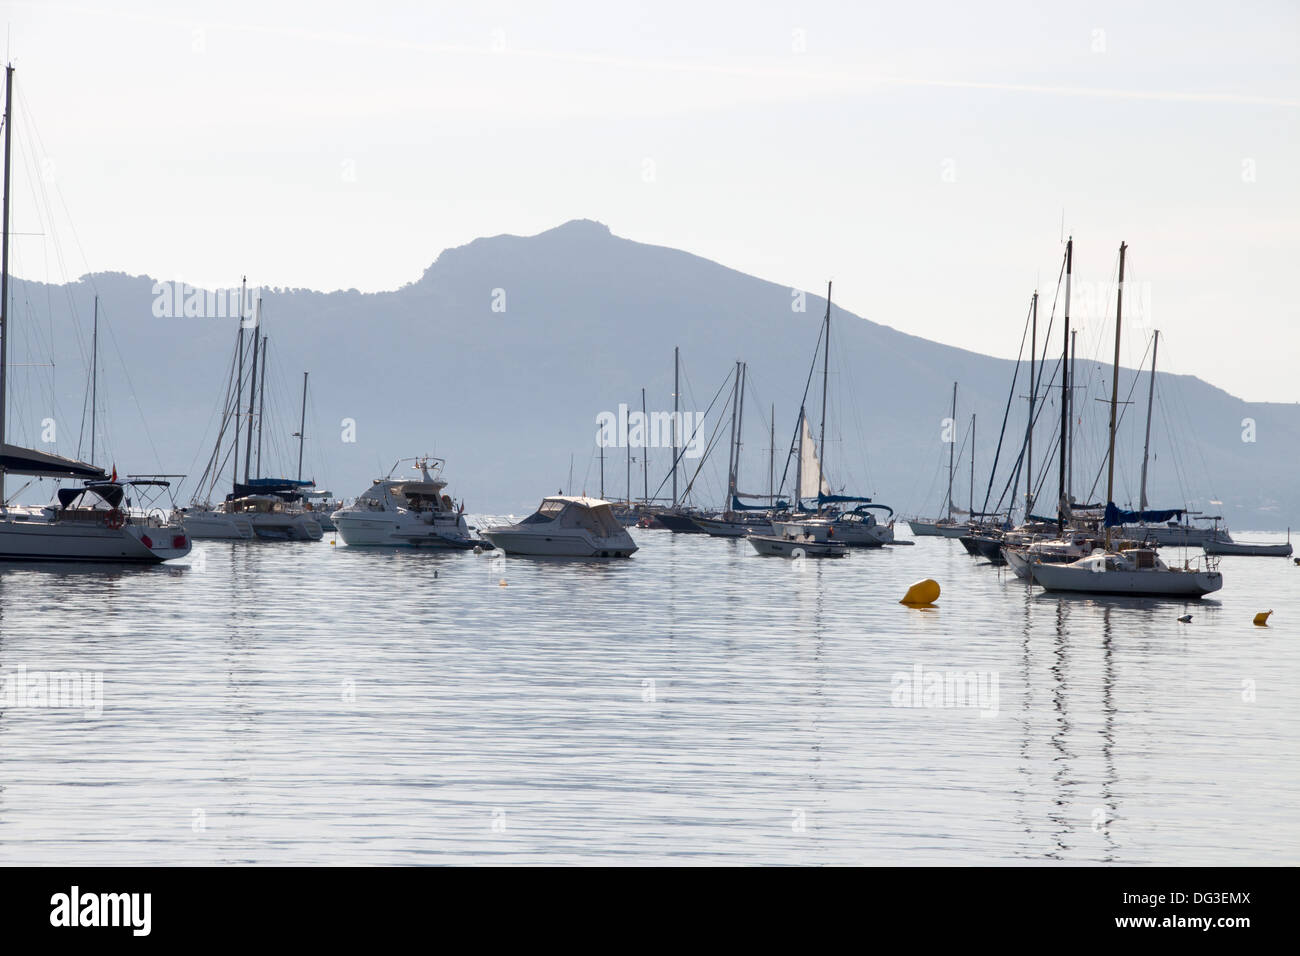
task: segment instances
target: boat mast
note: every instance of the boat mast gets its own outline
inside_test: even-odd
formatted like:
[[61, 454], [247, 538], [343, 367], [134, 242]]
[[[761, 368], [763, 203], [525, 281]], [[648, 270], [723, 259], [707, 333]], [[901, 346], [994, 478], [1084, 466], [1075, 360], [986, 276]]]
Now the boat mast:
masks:
[[774, 471], [775, 449], [775, 407], [773, 403], [771, 407], [770, 428], [769, 469], [769, 509], [774, 509]]
[[1033, 444], [1032, 440], [1036, 397], [1036, 336], [1038, 293], [1036, 289], [1032, 297], [1030, 382], [1029, 403], [1029, 414], [1027, 426], [1026, 483], [1026, 521], [1033, 508], [1033, 499], [1034, 495], [1032, 478]]
[[975, 487], [975, 442], [976, 414], [972, 413], [971, 436], [970, 480], [970, 497], [969, 514], [971, 522], [974, 523], [975, 515], [973, 508], [974, 493]]
[[827, 451], [825, 441], [828, 381], [829, 348], [832, 282], [828, 280], [827, 303], [825, 319], [822, 408], [818, 454], [818, 464], [819, 468], [817, 493], [818, 497], [818, 514], [822, 512], [821, 489], [825, 485], [824, 470], [824, 461]]
[[[949, 443], [950, 447], [948, 477], [947, 510], [948, 521], [951, 523], [953, 519], [953, 505], [952, 492], [954, 465], [955, 433], [951, 433]], [[950, 420], [951, 428], [955, 430], [955, 418], [958, 383], [954, 381], [952, 401], [952, 408]]]
[[1073, 392], [1076, 387], [1073, 383], [1076, 379], [1077, 335], [1077, 330], [1071, 330], [1071, 343], [1069, 367], [1071, 384], [1070, 394], [1071, 398], [1067, 434], [1068, 439], [1067, 458], [1066, 489], [1067, 498], [1072, 501], [1073, 451], [1073, 434], [1075, 422], [1075, 416], [1073, 412]]
[[1068, 369], [1070, 338], [1070, 322], [1069, 317], [1072, 277], [1072, 236], [1067, 240], [1062, 369], [1060, 452], [1058, 513], [1058, 532], [1064, 533], [1065, 520], [1070, 507], [1066, 483], [1067, 442], [1065, 438], [1068, 430], [1071, 376]]
[[[6, 439], [7, 347], [11, 334], [8, 309], [9, 259], [11, 142], [13, 137], [12, 108], [12, 82], [14, 69], [12, 65], [6, 65], [4, 125], [3, 186], [3, 203], [0, 245], [0, 450]], [[5, 469], [0, 462], [0, 509], [5, 506]]]
[[731, 404], [731, 413], [728, 466], [727, 473], [727, 500], [724, 506], [724, 512], [730, 511], [735, 489], [735, 463], [737, 439], [737, 411], [739, 400], [741, 362], [737, 360], [733, 382], [733, 394]]
[[249, 482], [249, 471], [252, 449], [252, 436], [254, 411], [256, 400], [260, 335], [260, 317], [261, 301], [260, 296], [255, 307], [254, 345], [252, 359], [252, 367], [250, 375], [250, 399], [248, 409], [248, 432], [246, 438], [244, 484]]
[[[1117, 294], [1117, 309], [1114, 356], [1112, 375], [1112, 393], [1110, 407], [1107, 495], [1107, 510], [1113, 502], [1114, 480], [1114, 464], [1118, 398], [1118, 383], [1122, 318], [1122, 297], [1124, 278], [1126, 243], [1122, 242], [1120, 248]], [[1111, 529], [1107, 526], [1105, 532], [1105, 543], [1108, 551], [1110, 547]]]
[[626, 495], [627, 505], [630, 509], [632, 503], [631, 492], [631, 465], [632, 461], [631, 448], [631, 441], [625, 441], [627, 462], [626, 467]]
[[1149, 388], [1147, 416], [1140, 489], [1139, 510], [1144, 513], [1147, 508], [1147, 481], [1149, 449], [1157, 353], [1158, 351], [1159, 331], [1154, 332], [1151, 378]]
[[605, 459], [604, 450], [604, 443], [603, 438], [598, 441], [600, 465], [600, 497], [603, 501], [605, 497], [604, 484], [604, 463]]
[[265, 387], [265, 378], [269, 345], [269, 336], [262, 336], [262, 353], [261, 376], [259, 384], [259, 399], [257, 436], [257, 448], [256, 467], [257, 477], [262, 477], [261, 461], [262, 441], [264, 417]]
[[643, 502], [648, 505], [648, 460], [649, 438], [648, 432], [649, 426], [649, 421], [646, 412], [646, 391], [643, 386], [642, 393], [643, 429], [646, 440], [643, 444], [643, 453], [642, 457], [643, 469]]
[[97, 396], [97, 336], [98, 314], [98, 296], [94, 297], [94, 315], [92, 337], [92, 390], [91, 413], [90, 461], [93, 465], [95, 458], [96, 441], [95, 443]]
[[673, 505], [676, 506], [678, 493], [677, 479], [679, 447], [679, 422], [680, 418], [679, 407], [679, 347], [674, 347], [674, 386], [673, 390], [674, 404], [674, 410], [672, 426], [673, 442], [672, 489]]
[[305, 430], [305, 405], [307, 397], [308, 379], [308, 372], [304, 370], [304, 379], [300, 418], [299, 445], [297, 480], [302, 481], [302, 466]]
[[734, 466], [731, 483], [731, 499], [727, 504], [725, 511], [731, 511], [736, 501], [736, 490], [738, 483], [739, 461], [742, 446], [743, 424], [743, 408], [745, 387], [747, 378], [747, 363], [741, 363], [741, 375], [739, 389], [739, 397], [736, 427], [736, 444]]
[[246, 296], [246, 275], [241, 280], [240, 309], [240, 322], [238, 332], [237, 352], [238, 356], [238, 370], [235, 384], [236, 388], [234, 407], [234, 421], [235, 427], [233, 449], [233, 463], [232, 486], [238, 483], [239, 477], [240, 406], [242, 399], [242, 381], [244, 346], [243, 347]]
[[801, 406], [800, 414], [796, 432], [797, 436], [796, 442], [797, 452], [795, 487], [795, 495], [793, 512], [802, 511], [802, 489], [803, 433], [806, 415], [806, 409]]

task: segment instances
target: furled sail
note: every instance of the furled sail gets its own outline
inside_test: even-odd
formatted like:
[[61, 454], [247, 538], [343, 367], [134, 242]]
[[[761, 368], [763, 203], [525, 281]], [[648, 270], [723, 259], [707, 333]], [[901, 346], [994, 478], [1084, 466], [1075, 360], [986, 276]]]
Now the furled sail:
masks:
[[1112, 502], [1107, 504], [1104, 517], [1104, 527], [1113, 527], [1140, 522], [1161, 523], [1169, 521], [1182, 515], [1185, 509], [1150, 510], [1140, 511], [1133, 511], [1120, 509]]
[[803, 495], [811, 496], [814, 489], [818, 489], [818, 494], [827, 495], [832, 491], [821, 469], [816, 447], [809, 428], [807, 417], [801, 419], [801, 444], [800, 459], [801, 465], [799, 486]]
[[102, 479], [106, 477], [104, 470], [87, 462], [7, 444], [0, 445], [0, 468], [7, 473], [39, 477]]

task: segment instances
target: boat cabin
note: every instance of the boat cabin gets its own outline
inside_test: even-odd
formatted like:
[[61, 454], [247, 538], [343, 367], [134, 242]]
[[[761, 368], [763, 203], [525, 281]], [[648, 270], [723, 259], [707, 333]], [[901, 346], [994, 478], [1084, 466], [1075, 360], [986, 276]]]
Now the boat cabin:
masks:
[[536, 512], [521, 521], [520, 525], [552, 524], [561, 528], [581, 528], [599, 537], [613, 536], [623, 531], [623, 526], [614, 514], [611, 504], [606, 501], [578, 496], [552, 496], [544, 499]]

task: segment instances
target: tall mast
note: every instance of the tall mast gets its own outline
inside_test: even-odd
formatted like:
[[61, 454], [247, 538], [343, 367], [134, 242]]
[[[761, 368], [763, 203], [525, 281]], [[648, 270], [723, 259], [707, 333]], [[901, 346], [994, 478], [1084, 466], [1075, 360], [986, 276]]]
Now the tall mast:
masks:
[[739, 401], [741, 362], [737, 360], [733, 382], [733, 394], [731, 404], [731, 413], [728, 466], [727, 473], [727, 498], [723, 511], [730, 511], [735, 488], [735, 464], [737, 437], [737, 412]]
[[803, 432], [807, 410], [801, 406], [796, 433], [796, 460], [795, 494], [793, 512], [798, 512], [802, 510], [802, 493]]
[[93, 465], [95, 459], [96, 441], [95, 443], [96, 427], [97, 389], [97, 352], [98, 296], [94, 297], [94, 316], [92, 336], [92, 390], [91, 413], [90, 461]]
[[825, 439], [828, 380], [829, 349], [832, 282], [828, 280], [827, 305], [825, 319], [825, 338], [823, 374], [822, 408], [818, 454], [818, 462], [819, 468], [817, 492], [818, 496], [818, 513], [822, 511], [821, 498], [821, 490], [825, 483], [824, 476], [826, 451]]
[[631, 465], [632, 461], [631, 448], [631, 441], [625, 441], [627, 462], [626, 465], [626, 494], [627, 504], [630, 508], [632, 502], [631, 493]]
[[1069, 414], [1070, 378], [1068, 366], [1070, 339], [1070, 324], [1069, 317], [1072, 277], [1072, 236], [1067, 240], [1066, 259], [1066, 270], [1062, 370], [1061, 411], [1061, 428], [1058, 511], [1058, 531], [1063, 534], [1066, 516], [1070, 503], [1067, 496], [1066, 475], [1067, 442], [1065, 438], [1068, 430]]
[[[1122, 296], [1124, 279], [1126, 244], [1122, 242], [1120, 247], [1119, 274], [1117, 293], [1117, 309], [1114, 356], [1112, 376], [1112, 393], [1110, 407], [1107, 494], [1107, 510], [1112, 505], [1114, 489], [1114, 466], [1118, 397], [1118, 383], [1122, 321]], [[1110, 546], [1110, 527], [1106, 526], [1105, 541], [1108, 551]]]
[[970, 481], [970, 500], [969, 511], [971, 523], [975, 522], [975, 514], [973, 510], [973, 505], [975, 486], [975, 442], [976, 414], [972, 413], [971, 436]]
[[726, 510], [730, 512], [735, 503], [738, 480], [739, 462], [742, 444], [743, 428], [743, 409], [745, 386], [747, 378], [747, 363], [741, 363], [741, 375], [739, 389], [739, 399], [737, 415], [735, 458], [731, 492], [732, 498], [727, 504]]
[[[7, 346], [10, 338], [9, 293], [10, 171], [11, 144], [13, 136], [12, 95], [13, 65], [6, 65], [6, 90], [4, 115], [3, 202], [0, 247], [0, 448], [6, 440]], [[0, 463], [0, 509], [5, 505], [5, 470]]]
[[[948, 478], [947, 507], [947, 515], [950, 523], [953, 518], [953, 505], [952, 492], [954, 465], [955, 434], [951, 434], [949, 443], [950, 447]], [[955, 418], [958, 383], [954, 381], [952, 401], [952, 408], [950, 422], [955, 430]]]
[[261, 460], [263, 427], [264, 419], [265, 387], [265, 376], [268, 363], [267, 354], [269, 347], [269, 336], [262, 336], [262, 349], [261, 376], [259, 384], [259, 403], [257, 433], [257, 448], [256, 467], [257, 477], [262, 477]]
[[598, 443], [599, 447], [600, 469], [600, 497], [603, 501], [605, 497], [604, 484], [604, 443], [603, 440]]
[[1066, 493], [1068, 499], [1073, 501], [1072, 488], [1073, 464], [1073, 434], [1075, 423], [1075, 416], [1073, 412], [1073, 393], [1076, 387], [1073, 383], [1076, 381], [1077, 336], [1077, 330], [1071, 330], [1071, 339], [1069, 369], [1071, 382], [1067, 436], [1068, 441], [1067, 454]]
[[643, 445], [643, 453], [642, 457], [643, 469], [643, 502], [648, 503], [648, 464], [649, 434], [648, 436], [649, 423], [646, 411], [646, 391], [643, 386], [642, 393], [643, 426], [645, 429], [646, 441]]
[[1147, 509], [1147, 476], [1152, 412], [1159, 336], [1159, 332], [1157, 329], [1154, 333], [1151, 373], [1149, 385], [1148, 405], [1140, 488], [1139, 510], [1143, 512]]
[[260, 340], [260, 317], [261, 301], [260, 296], [255, 307], [255, 320], [252, 365], [250, 376], [250, 397], [248, 409], [248, 431], [246, 440], [244, 481], [246, 485], [249, 480], [249, 471], [252, 449], [253, 418], [256, 401], [259, 350]]
[[774, 471], [775, 449], [775, 407], [773, 403], [771, 407], [770, 428], [769, 469], [769, 509], [774, 508]]
[[674, 410], [672, 426], [673, 446], [672, 479], [672, 491], [673, 505], [677, 505], [677, 480], [679, 445], [679, 347], [674, 347], [674, 386], [673, 390]]
[[243, 345], [246, 297], [246, 276], [241, 279], [240, 310], [240, 322], [238, 332], [237, 352], [238, 356], [238, 370], [235, 385], [234, 420], [235, 428], [234, 432], [232, 485], [239, 482], [239, 463], [240, 407], [242, 400], [243, 366], [244, 349]]
[[1030, 382], [1029, 403], [1029, 415], [1027, 427], [1026, 482], [1026, 521], [1033, 508], [1033, 498], [1034, 494], [1032, 476], [1033, 448], [1033, 430], [1036, 396], [1036, 336], [1038, 293], [1036, 289], [1032, 297]]
[[299, 454], [298, 461], [297, 480], [302, 481], [302, 469], [303, 453], [305, 430], [305, 405], [307, 397], [308, 377], [308, 372], [304, 370], [304, 379], [300, 418], [299, 443]]

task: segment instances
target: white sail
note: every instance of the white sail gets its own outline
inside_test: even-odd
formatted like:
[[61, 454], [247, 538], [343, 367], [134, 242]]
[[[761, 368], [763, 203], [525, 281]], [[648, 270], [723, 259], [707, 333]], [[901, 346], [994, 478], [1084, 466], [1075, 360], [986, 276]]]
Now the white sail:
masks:
[[810, 497], [814, 494], [812, 489], [818, 488], [820, 478], [820, 493], [824, 495], [830, 494], [830, 487], [821, 471], [817, 450], [809, 429], [807, 416], [801, 418], [802, 426], [800, 459], [801, 465], [799, 486], [803, 495]]

